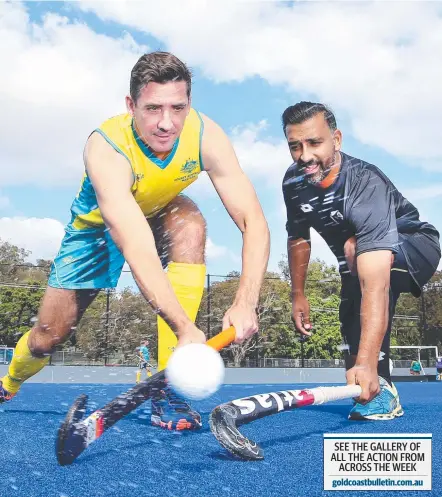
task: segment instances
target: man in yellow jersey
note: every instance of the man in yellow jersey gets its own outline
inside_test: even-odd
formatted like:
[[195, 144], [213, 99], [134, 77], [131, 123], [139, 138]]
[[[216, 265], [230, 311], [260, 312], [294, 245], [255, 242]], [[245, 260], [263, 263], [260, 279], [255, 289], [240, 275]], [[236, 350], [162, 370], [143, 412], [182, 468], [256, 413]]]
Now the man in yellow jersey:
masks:
[[[206, 223], [202, 215], [192, 200], [179, 193], [198, 178], [200, 171], [206, 171], [225, 207], [243, 235], [242, 270], [239, 287], [233, 303], [224, 316], [223, 327], [235, 326], [237, 343], [242, 341], [258, 330], [256, 306], [269, 255], [269, 236], [268, 227], [253, 187], [241, 169], [229, 139], [217, 124], [191, 107], [191, 74], [185, 65], [171, 53], [155, 52], [141, 56], [131, 71], [130, 94], [126, 97], [127, 113], [110, 118], [89, 135], [84, 152], [85, 174], [79, 191], [71, 207], [72, 216], [59, 252], [54, 261], [36, 325], [19, 339], [8, 374], [0, 379], [0, 402], [10, 400], [18, 391], [22, 383], [45, 367], [54, 348], [67, 339], [101, 288], [116, 287], [125, 259], [142, 294], [158, 314], [159, 351], [158, 366], [163, 370], [175, 345], [205, 342], [205, 335], [194, 323], [202, 296], [205, 278]], [[192, 429], [201, 426], [200, 415], [165, 385], [152, 404], [152, 423], [167, 429]]]

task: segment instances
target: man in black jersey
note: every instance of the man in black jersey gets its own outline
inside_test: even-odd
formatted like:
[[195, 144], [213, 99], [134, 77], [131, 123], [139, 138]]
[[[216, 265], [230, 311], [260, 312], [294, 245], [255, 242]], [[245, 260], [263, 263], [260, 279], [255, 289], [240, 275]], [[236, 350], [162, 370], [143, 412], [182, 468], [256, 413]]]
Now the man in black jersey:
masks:
[[283, 127], [294, 163], [288, 168], [283, 181], [283, 191], [287, 212], [288, 256], [292, 286], [292, 315], [297, 331], [304, 335], [310, 335], [309, 304], [304, 293], [304, 289], [311, 247], [310, 228], [314, 228], [324, 239], [337, 258], [342, 280], [340, 315], [342, 335], [349, 348], [346, 367], [347, 384], [360, 384], [363, 391], [349, 415], [349, 419], [392, 419], [403, 414], [396, 388], [391, 381], [389, 366], [390, 331], [396, 303], [400, 293], [409, 292], [418, 298], [422, 288], [436, 271], [441, 255], [438, 231], [430, 224], [420, 220], [418, 210], [400, 194], [389, 179], [375, 166], [341, 152], [342, 134], [337, 128], [335, 117], [327, 107], [319, 103], [301, 102], [284, 110], [282, 118]]

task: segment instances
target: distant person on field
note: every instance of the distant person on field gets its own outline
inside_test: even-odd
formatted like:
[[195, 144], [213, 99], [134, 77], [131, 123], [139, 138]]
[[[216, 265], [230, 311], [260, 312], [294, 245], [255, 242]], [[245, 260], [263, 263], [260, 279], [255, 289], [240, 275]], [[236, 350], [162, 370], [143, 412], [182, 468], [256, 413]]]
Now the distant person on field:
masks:
[[422, 367], [419, 361], [413, 360], [410, 366], [410, 374], [415, 375], [420, 375], [422, 372]]
[[140, 359], [139, 368], [137, 372], [136, 383], [140, 383], [142, 371], [145, 370], [147, 377], [153, 376], [151, 370], [152, 366], [149, 361], [150, 361], [149, 341], [145, 340], [141, 342], [140, 347], [138, 351], [138, 355]]
[[437, 373], [437, 380], [438, 380], [442, 381], [442, 356], [438, 356], [436, 360], [436, 365], [435, 365]]

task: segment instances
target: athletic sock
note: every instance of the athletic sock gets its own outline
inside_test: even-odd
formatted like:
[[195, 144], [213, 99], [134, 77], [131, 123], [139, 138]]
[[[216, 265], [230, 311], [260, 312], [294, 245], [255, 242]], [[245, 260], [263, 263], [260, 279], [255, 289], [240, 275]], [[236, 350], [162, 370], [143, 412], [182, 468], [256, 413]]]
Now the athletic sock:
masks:
[[[167, 274], [175, 294], [179, 302], [190, 319], [195, 322], [202, 298], [205, 282], [206, 266], [203, 264], [193, 264], [170, 262], [168, 266]], [[158, 370], [164, 369], [171, 354], [177, 343], [177, 338], [175, 334], [163, 319], [158, 316]]]
[[385, 351], [381, 349], [381, 351], [379, 355], [378, 370], [378, 375], [386, 380], [391, 387], [392, 384], [390, 369], [390, 358], [389, 351]]
[[15, 348], [13, 357], [7, 373], [1, 380], [4, 388], [7, 392], [15, 394], [21, 388], [22, 383], [37, 373], [49, 362], [50, 356], [48, 356], [41, 358], [33, 356], [28, 346], [28, 340], [31, 331], [27, 331], [19, 340]]

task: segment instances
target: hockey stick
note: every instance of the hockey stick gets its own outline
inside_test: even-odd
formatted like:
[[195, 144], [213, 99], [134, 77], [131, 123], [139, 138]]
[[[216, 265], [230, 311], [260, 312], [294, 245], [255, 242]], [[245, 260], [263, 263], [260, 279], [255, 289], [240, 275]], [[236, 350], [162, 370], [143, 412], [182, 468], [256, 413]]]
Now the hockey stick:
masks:
[[361, 394], [361, 388], [358, 384], [334, 387], [317, 387], [312, 389], [283, 391], [257, 395], [239, 399], [218, 406], [210, 413], [209, 422], [212, 432], [220, 444], [233, 455], [246, 460], [264, 460], [264, 452], [260, 446], [240, 433], [238, 427], [264, 417], [302, 407], [310, 405], [317, 405], [348, 398], [357, 397]]
[[[108, 429], [151, 397], [153, 393], [164, 387], [165, 375], [164, 369], [136, 385], [114, 399], [102, 408], [95, 411], [82, 421], [85, 412], [88, 396], [83, 394], [78, 397], [69, 410], [65, 419], [58, 432], [56, 447], [57, 459], [60, 465], [69, 465], [94, 441], [103, 435]], [[235, 337], [235, 329], [231, 327], [208, 340], [206, 344], [219, 351], [234, 341]]]

